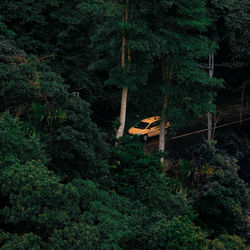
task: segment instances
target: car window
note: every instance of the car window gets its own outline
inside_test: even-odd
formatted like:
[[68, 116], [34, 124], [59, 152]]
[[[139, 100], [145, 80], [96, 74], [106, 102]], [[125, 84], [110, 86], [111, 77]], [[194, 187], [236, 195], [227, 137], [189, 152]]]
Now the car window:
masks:
[[140, 122], [138, 123], [134, 126], [135, 128], [144, 129], [150, 124], [145, 122], [144, 122]]
[[160, 125], [160, 120], [153, 122], [149, 127], [149, 129]]

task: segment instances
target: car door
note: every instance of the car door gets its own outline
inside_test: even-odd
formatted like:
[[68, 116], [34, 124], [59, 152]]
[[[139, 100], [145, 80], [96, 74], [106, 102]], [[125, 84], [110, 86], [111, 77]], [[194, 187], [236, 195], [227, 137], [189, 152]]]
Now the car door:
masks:
[[160, 127], [160, 120], [159, 120], [157, 121], [156, 121], [152, 123], [151, 124], [148, 128], [149, 129], [148, 136], [148, 137], [152, 137], [158, 135], [159, 135]]

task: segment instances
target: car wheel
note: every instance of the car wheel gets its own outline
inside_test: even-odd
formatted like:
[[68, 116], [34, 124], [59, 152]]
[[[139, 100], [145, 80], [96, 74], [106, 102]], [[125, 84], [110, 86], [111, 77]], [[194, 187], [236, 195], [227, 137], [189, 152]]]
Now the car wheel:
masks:
[[145, 143], [148, 139], [148, 135], [146, 134], [144, 135], [142, 135], [142, 139]]

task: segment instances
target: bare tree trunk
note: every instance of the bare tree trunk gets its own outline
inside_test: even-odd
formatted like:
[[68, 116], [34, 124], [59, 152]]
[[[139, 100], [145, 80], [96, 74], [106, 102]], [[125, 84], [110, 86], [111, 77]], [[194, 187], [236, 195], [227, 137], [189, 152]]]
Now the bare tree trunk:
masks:
[[215, 132], [217, 124], [221, 119], [222, 115], [222, 114], [223, 113], [220, 112], [216, 113], [213, 117], [213, 123], [212, 121], [213, 125], [213, 129], [212, 140], [214, 140], [215, 136]]
[[164, 151], [165, 149], [165, 133], [166, 117], [166, 112], [168, 101], [168, 96], [169, 95], [165, 94], [163, 100], [162, 110], [161, 115], [160, 132], [159, 141], [159, 149], [160, 151]]
[[207, 114], [208, 126], [208, 140], [212, 140], [212, 113], [208, 112]]
[[121, 102], [120, 119], [120, 125], [118, 129], [116, 134], [116, 138], [118, 138], [122, 136], [123, 136], [125, 124], [126, 114], [127, 100], [127, 96], [128, 90], [127, 88], [123, 88], [122, 91]]
[[[122, 91], [121, 101], [120, 118], [120, 125], [118, 129], [116, 134], [116, 138], [123, 136], [125, 125], [126, 117], [127, 99], [128, 88], [123, 88]], [[125, 32], [123, 32], [122, 39], [122, 50], [121, 61], [121, 65], [124, 69], [125, 68], [126, 42], [126, 37]], [[127, 22], [128, 20], [128, 4], [129, 0], [125, 0], [126, 5], [124, 13], [124, 22]], [[130, 60], [130, 53], [129, 51], [128, 59]]]
[[[210, 112], [207, 113], [208, 129], [208, 140], [212, 140], [212, 128], [213, 130], [212, 121], [212, 113]], [[211, 78], [213, 77], [214, 69], [214, 54], [210, 54], [209, 57], [209, 77]]]
[[[160, 131], [159, 142], [159, 150], [164, 152], [165, 150], [166, 137], [165, 136], [166, 116], [166, 112], [168, 104], [168, 95], [169, 94], [165, 93], [163, 99], [161, 115]], [[170, 68], [168, 68], [169, 66], [167, 63], [167, 59], [168, 58], [164, 57], [162, 63], [162, 78], [164, 82], [168, 85], [170, 85], [171, 84], [172, 72]], [[161, 161], [162, 165], [164, 163], [164, 159], [162, 156]]]

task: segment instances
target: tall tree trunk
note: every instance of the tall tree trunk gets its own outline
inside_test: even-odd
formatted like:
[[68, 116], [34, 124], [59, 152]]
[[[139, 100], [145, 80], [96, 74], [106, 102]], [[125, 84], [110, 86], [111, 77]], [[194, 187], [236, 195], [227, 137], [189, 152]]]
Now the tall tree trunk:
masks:
[[[208, 129], [208, 140], [212, 140], [212, 132], [213, 128], [212, 123], [213, 122], [212, 119], [212, 113], [210, 112], [207, 113]], [[213, 53], [209, 55], [209, 77], [211, 78], [213, 77], [214, 69], [214, 55]]]
[[208, 128], [208, 140], [212, 140], [212, 128], [213, 130], [212, 123], [212, 113], [210, 112], [207, 113]]
[[160, 129], [159, 144], [159, 149], [160, 151], [164, 151], [165, 149], [165, 133], [166, 117], [166, 112], [168, 101], [168, 96], [166, 93], [163, 98], [163, 102], [162, 106], [161, 117]]
[[[126, 118], [127, 99], [128, 88], [123, 88], [122, 91], [121, 101], [120, 118], [120, 125], [118, 129], [116, 134], [116, 138], [123, 136]], [[125, 68], [125, 64], [126, 46], [126, 37], [125, 32], [124, 30], [122, 37], [122, 47], [121, 64], [122, 68]], [[128, 20], [128, 4], [129, 0], [125, 0], [126, 5], [124, 13], [124, 22], [127, 22]], [[128, 60], [131, 60], [130, 53], [130, 51], [128, 55]]]
[[120, 119], [120, 125], [118, 129], [116, 134], [116, 138], [118, 138], [122, 136], [123, 136], [125, 124], [126, 116], [127, 99], [128, 88], [127, 90], [127, 88], [123, 88], [122, 91], [121, 102]]
[[[160, 131], [159, 142], [159, 150], [161, 151], [165, 151], [165, 133], [166, 117], [166, 113], [168, 102], [168, 95], [169, 94], [165, 93], [163, 99], [161, 115]], [[169, 67], [167, 64], [167, 59], [165, 55], [162, 62], [162, 78], [166, 85], [170, 85], [171, 81], [172, 75], [171, 69], [167, 68]], [[161, 158], [161, 162], [163, 163], [164, 162], [164, 158]]]

